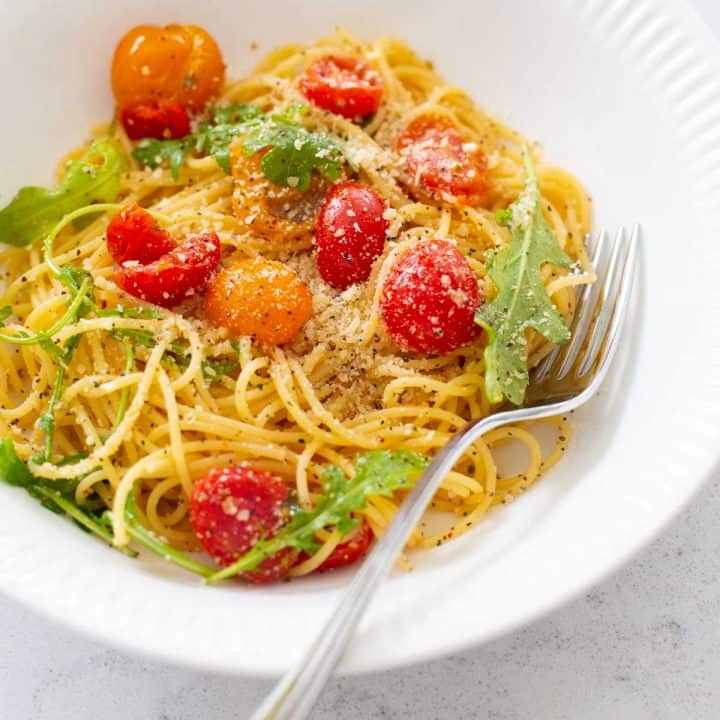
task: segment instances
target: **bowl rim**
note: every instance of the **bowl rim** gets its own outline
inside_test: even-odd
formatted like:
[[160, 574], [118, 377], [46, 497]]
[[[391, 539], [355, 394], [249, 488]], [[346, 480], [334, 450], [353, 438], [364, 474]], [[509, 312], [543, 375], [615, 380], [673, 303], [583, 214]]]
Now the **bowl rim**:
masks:
[[[509, 614], [490, 629], [450, 635], [422, 648], [413, 648], [409, 654], [390, 655], [381, 661], [368, 662], [367, 656], [350, 656], [339, 670], [341, 674], [363, 673], [410, 665], [471, 647], [489, 641], [530, 623], [573, 599], [615, 571], [654, 539], [687, 505], [709, 477], [720, 468], [720, 386], [710, 388], [717, 403], [705, 397], [692, 425], [701, 439], [688, 454], [687, 465], [691, 477], [681, 502], [671, 510], [647, 520], [641, 530], [619, 551], [604, 559], [602, 566], [577, 575], [562, 588], [551, 584], [540, 593], [532, 606]], [[582, 11], [596, 16], [601, 24], [628, 12], [630, 29], [650, 26], [655, 33], [660, 26], [658, 18], [672, 25], [683, 49], [688, 51], [681, 71], [694, 78], [693, 93], [702, 99], [704, 126], [720, 127], [720, 46], [698, 14], [686, 0], [648, 0], [631, 14], [628, 10], [631, 0], [618, 0], [607, 9], [601, 0], [578, 0], [572, 4], [583, 5]], [[126, 624], [107, 624], [107, 617], [100, 614], [87, 615], [80, 611], [66, 614], [67, 605], [53, 603], [46, 590], [30, 589], [11, 575], [15, 565], [5, 562], [0, 552], [0, 591], [54, 620], [131, 652], [143, 654], [177, 665], [219, 672], [252, 675], [275, 675], [281, 668], [251, 667], [216, 656], [194, 657], [192, 647], [182, 650], [176, 645], [163, 644], [159, 634], [154, 642], [128, 634]], [[706, 189], [707, 202], [720, 218], [720, 167], [715, 169], [707, 163], [717, 145], [718, 133], [701, 132], [686, 161], [689, 177]], [[677, 93], [679, 85], [666, 82], [678, 73], [676, 58], [677, 45], [665, 45], [653, 54], [653, 67], [648, 70], [658, 87], [657, 92]], [[624, 43], [623, 51], [641, 63], [648, 54], [653, 33], [633, 35], [623, 31], [615, 40]], [[685, 101], [678, 104], [675, 122], [686, 127], [696, 127], [694, 115], [697, 105]], [[720, 316], [720, 294], [716, 294], [705, 309], [707, 315]], [[720, 359], [720, 343], [709, 336], [705, 350]], [[476, 586], [472, 592], [482, 592]], [[62, 589], [59, 581], [55, 590]]]

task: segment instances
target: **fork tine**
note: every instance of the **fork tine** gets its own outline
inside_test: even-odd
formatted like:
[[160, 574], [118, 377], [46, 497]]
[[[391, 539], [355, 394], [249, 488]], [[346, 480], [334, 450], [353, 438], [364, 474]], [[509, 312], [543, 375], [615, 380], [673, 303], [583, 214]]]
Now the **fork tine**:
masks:
[[607, 275], [610, 259], [624, 231], [621, 227], [613, 242], [609, 242], [609, 235], [605, 233], [605, 241], [593, 261], [595, 269], [596, 279], [594, 283], [584, 288], [582, 305], [578, 309], [576, 313], [577, 319], [570, 328], [572, 335], [561, 356], [560, 366], [555, 373], [555, 378], [560, 381], [571, 371], [583, 346], [603, 293], [603, 289], [607, 282]]
[[602, 308], [592, 328], [592, 333], [584, 355], [577, 371], [577, 377], [582, 377], [595, 365], [599, 352], [612, 336], [613, 331], [612, 322], [627, 302], [637, 256], [637, 247], [639, 240], [640, 228], [637, 224], [633, 229], [630, 240], [626, 241], [624, 235], [614, 249], [605, 285], [603, 289], [604, 301]]
[[[607, 240], [607, 233], [603, 231], [596, 235], [588, 233], [585, 239], [586, 249], [590, 255], [593, 268], [597, 266]], [[545, 379], [561, 354], [567, 349], [563, 346], [556, 346], [540, 363], [533, 374], [533, 381], [539, 383]], [[575, 313], [570, 328], [571, 335], [574, 334], [582, 308], [587, 300], [590, 290], [590, 285], [577, 286]]]
[[555, 373], [555, 377], [559, 380], [565, 377], [575, 364], [578, 355], [584, 344], [587, 333], [594, 317], [596, 309], [602, 295], [602, 291], [612, 249], [618, 241], [623, 231], [621, 228], [614, 244], [609, 242], [609, 236], [607, 232], [603, 232], [598, 240], [592, 260], [597, 279], [594, 283], [585, 286], [582, 291], [571, 327], [571, 338], [568, 344], [558, 354], [559, 367]]

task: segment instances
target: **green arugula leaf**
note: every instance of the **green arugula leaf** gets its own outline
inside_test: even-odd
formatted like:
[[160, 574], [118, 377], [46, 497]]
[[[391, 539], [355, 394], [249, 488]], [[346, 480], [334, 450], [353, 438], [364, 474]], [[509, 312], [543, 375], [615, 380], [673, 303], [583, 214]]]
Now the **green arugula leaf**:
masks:
[[119, 317], [137, 319], [158, 319], [162, 317], [161, 313], [158, 309], [149, 307], [145, 308], [139, 307], [126, 307], [121, 304], [113, 308], [98, 309], [95, 314], [99, 317]]
[[49, 340], [40, 345], [54, 357], [57, 366], [53, 389], [46, 411], [37, 419], [38, 427], [45, 433], [45, 447], [43, 452], [35, 459], [39, 462], [52, 462], [54, 447], [55, 415], [55, 409], [61, 398], [64, 390], [63, 385], [66, 372], [81, 339], [79, 334], [68, 339], [62, 347], [56, 345]]
[[79, 267], [71, 265], [63, 266], [57, 278], [70, 289], [75, 291], [79, 291], [84, 282], [87, 282], [91, 290], [94, 285], [94, 281], [91, 273]]
[[0, 442], [0, 480], [8, 484], [19, 487], [26, 487], [33, 481], [33, 477], [27, 465], [17, 456], [11, 439], [7, 438], [3, 438]]
[[8, 205], [0, 211], [0, 242], [20, 247], [32, 243], [40, 239], [60, 220], [67, 214], [80, 207], [95, 202], [110, 202], [116, 199], [119, 191], [121, 176], [127, 165], [126, 156], [121, 146], [111, 138], [103, 138], [93, 142], [80, 159], [70, 162], [64, 174], [55, 188], [49, 189], [33, 186], [23, 187]]
[[203, 361], [202, 366], [203, 375], [206, 381], [211, 382], [217, 382], [225, 375], [229, 375], [240, 366], [238, 361], [233, 359], [219, 359], [209, 358]]
[[121, 340], [125, 338], [140, 346], [150, 349], [154, 348], [156, 344], [156, 339], [152, 332], [148, 330], [125, 328], [117, 328], [110, 331], [110, 334], [114, 339]]
[[175, 180], [179, 179], [180, 170], [188, 154], [193, 150], [196, 140], [193, 134], [181, 139], [172, 140], [142, 139], [131, 153], [134, 158], [145, 166], [154, 169], [168, 161], [172, 176]]
[[526, 176], [525, 188], [517, 201], [510, 206], [508, 214], [501, 217], [509, 223], [511, 242], [497, 253], [489, 252], [487, 261], [488, 273], [497, 288], [497, 296], [492, 302], [486, 303], [477, 310], [475, 319], [488, 333], [489, 341], [484, 353], [486, 368], [486, 395], [492, 403], [500, 402], [504, 397], [516, 405], [522, 404], [528, 382], [526, 330], [533, 328], [553, 343], [564, 344], [570, 337], [569, 329], [547, 293], [541, 274], [541, 267], [546, 262], [565, 268], [572, 267], [572, 260], [562, 249], [543, 215], [537, 178], [528, 148], [523, 148]]
[[[74, 496], [79, 479], [72, 479], [53, 481], [35, 477], [25, 463], [17, 455], [12, 442], [8, 437], [0, 440], [0, 482], [26, 489], [31, 496], [39, 500], [45, 508], [57, 514], [65, 514], [83, 528], [95, 535], [108, 544], [112, 544], [112, 534], [98, 517], [75, 503]], [[117, 548], [123, 553], [132, 556], [138, 554], [128, 548]]]
[[512, 212], [510, 208], [506, 208], [495, 211], [495, 219], [498, 224], [504, 227], [510, 227], [512, 220]]
[[295, 187], [302, 191], [308, 190], [314, 169], [332, 182], [339, 177], [341, 169], [342, 150], [338, 142], [331, 136], [325, 133], [311, 132], [299, 125], [276, 115], [267, 122], [249, 133], [243, 143], [243, 151], [246, 156], [251, 156], [264, 149], [271, 148], [263, 157], [260, 164], [261, 170], [267, 178], [277, 185]]
[[[113, 433], [118, 428], [124, 418], [129, 400], [130, 392], [129, 386], [125, 386], [121, 391], [117, 414], [112, 429]], [[134, 347], [128, 339], [123, 339], [123, 343], [126, 355], [124, 370], [124, 374], [127, 375], [134, 371], [135, 367]]]
[[[223, 375], [229, 375], [240, 366], [237, 359], [208, 358], [202, 361], [202, 370], [205, 380], [209, 382], [218, 382]], [[118, 328], [110, 331], [110, 335], [115, 339], [129, 341], [137, 345], [150, 349], [154, 348], [158, 342], [151, 331], [139, 329]], [[190, 362], [190, 357], [185, 346], [175, 341], [162, 356], [162, 361], [169, 364], [177, 370], [184, 370]]]
[[182, 568], [207, 578], [216, 572], [215, 568], [195, 560], [188, 555], [174, 548], [161, 540], [157, 536], [142, 525], [137, 514], [137, 508], [133, 492], [129, 492], [124, 511], [124, 518], [128, 534], [135, 543], [152, 553]]
[[195, 152], [205, 156], [213, 155], [218, 164], [225, 172], [230, 173], [230, 144], [235, 137], [245, 132], [264, 117], [262, 110], [256, 105], [242, 103], [211, 109], [212, 123], [202, 123], [196, 132], [180, 139], [168, 140], [142, 139], [133, 151], [131, 155], [145, 166], [153, 169], [167, 162], [170, 168], [172, 176], [175, 180], [179, 179], [180, 170], [188, 155]]
[[178, 180], [180, 170], [188, 155], [196, 153], [202, 156], [213, 156], [220, 167], [227, 173], [231, 172], [230, 146], [236, 137], [245, 136], [242, 149], [247, 157], [266, 149], [270, 150], [261, 159], [261, 170], [267, 178], [276, 184], [297, 187], [302, 191], [308, 188], [313, 170], [317, 171], [332, 181], [338, 178], [343, 154], [340, 144], [329, 134], [308, 131], [296, 122], [309, 111], [306, 105], [294, 104], [278, 115], [267, 116], [258, 106], [250, 104], [237, 104], [213, 109], [211, 122], [201, 124], [196, 132], [179, 140], [142, 139], [132, 153], [133, 157], [147, 167], [155, 168], [167, 162], [174, 179]]
[[405, 450], [392, 451], [372, 451], [357, 457], [354, 477], [348, 480], [340, 468], [330, 465], [322, 475], [324, 491], [312, 510], [297, 509], [289, 523], [272, 538], [267, 540], [261, 539], [253, 548], [234, 563], [207, 578], [208, 583], [231, 577], [239, 573], [255, 569], [264, 559], [289, 546], [313, 554], [318, 548], [314, 533], [330, 526], [337, 528], [343, 536], [350, 532], [360, 522], [352, 515], [366, 506], [368, 498], [374, 495], [391, 496], [395, 490], [410, 488], [429, 462], [427, 457]]
[[12, 310], [11, 306], [5, 306], [0, 309], [0, 326], [2, 326], [7, 319], [12, 315]]
[[249, 103], [238, 103], [220, 107], [216, 106], [211, 109], [212, 123], [217, 125], [242, 123], [251, 120], [262, 117], [264, 114], [259, 106]]
[[250, 121], [242, 123], [203, 127], [197, 132], [195, 150], [202, 155], [212, 155], [220, 167], [227, 173], [231, 173], [230, 146], [234, 138], [247, 132], [254, 122]]

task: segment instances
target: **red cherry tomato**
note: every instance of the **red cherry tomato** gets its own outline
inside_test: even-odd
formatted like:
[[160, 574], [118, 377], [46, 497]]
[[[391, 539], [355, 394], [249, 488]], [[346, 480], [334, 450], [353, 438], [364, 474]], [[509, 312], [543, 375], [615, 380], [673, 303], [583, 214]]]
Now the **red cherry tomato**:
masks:
[[159, 102], [134, 105], [124, 108], [120, 112], [120, 119], [127, 136], [134, 141], [144, 138], [167, 139], [178, 139], [184, 137], [190, 133], [190, 122], [186, 111], [178, 102]]
[[160, 227], [151, 214], [136, 204], [132, 204], [124, 208], [113, 217], [108, 226], [106, 234], [107, 247], [114, 260], [119, 264], [129, 261], [136, 261], [142, 264], [150, 263], [173, 249], [176, 244], [172, 239], [169, 232]]
[[384, 83], [380, 74], [364, 61], [350, 56], [330, 55], [320, 58], [311, 64], [299, 78], [299, 88], [307, 98], [320, 108], [351, 119], [368, 115], [377, 110], [384, 92]]
[[374, 261], [382, 252], [385, 244], [388, 222], [383, 216], [387, 206], [383, 198], [370, 188], [355, 182], [336, 183], [327, 195], [319, 214], [315, 235], [318, 268], [323, 279], [335, 288], [344, 289], [355, 283], [366, 281]]
[[339, 544], [335, 548], [325, 561], [318, 567], [316, 571], [322, 572], [336, 569], [356, 562], [365, 556], [374, 538], [373, 532], [367, 523], [363, 522], [345, 539]]
[[[190, 518], [194, 533], [205, 550], [222, 566], [229, 566], [254, 546], [259, 539], [271, 539], [287, 523], [290, 517], [288, 486], [277, 478], [265, 472], [246, 466], [228, 466], [212, 470], [194, 484], [190, 506]], [[297, 551], [287, 548], [264, 560], [255, 571], [242, 573], [239, 577], [251, 582], [260, 583], [274, 581], [286, 575], [297, 556]]]
[[115, 282], [126, 292], [145, 301], [167, 308], [171, 308], [189, 298], [204, 291], [208, 281], [218, 265], [220, 258], [220, 242], [216, 233], [207, 233], [203, 235], [191, 237], [170, 251], [152, 262], [144, 265], [137, 261], [126, 261], [115, 275]]
[[408, 175], [412, 178], [412, 182], [433, 195], [452, 202], [458, 201], [472, 205], [480, 203], [488, 189], [487, 170], [487, 158], [475, 143], [467, 142], [451, 120], [445, 117], [425, 115], [414, 119], [397, 140], [396, 149], [405, 162]]
[[481, 332], [473, 320], [475, 312], [482, 302], [475, 277], [467, 261], [452, 243], [445, 240], [431, 240], [422, 242], [403, 253], [392, 268], [382, 291], [381, 310], [389, 334], [400, 348], [425, 353], [446, 354], [475, 340]]

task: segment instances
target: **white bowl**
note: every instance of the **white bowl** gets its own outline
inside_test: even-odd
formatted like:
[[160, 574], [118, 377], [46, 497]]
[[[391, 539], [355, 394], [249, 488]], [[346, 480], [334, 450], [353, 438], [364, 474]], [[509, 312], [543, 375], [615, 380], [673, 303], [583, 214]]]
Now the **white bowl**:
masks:
[[[708, 475], [720, 454], [720, 123], [720, 55], [703, 24], [684, 3], [659, 0], [567, 0], [563, 2], [450, 0], [437, 2], [369, 0], [363, 3], [293, 0], [266, 2], [116, 0], [109, 4], [74, 0], [57, 3], [29, 1], [6, 6], [0, 26], [0, 65], [3, 69], [2, 202], [22, 184], [48, 182], [56, 159], [83, 140], [90, 125], [112, 113], [108, 76], [112, 48], [126, 29], [140, 22], [193, 22], [205, 26], [218, 38], [234, 77], [250, 69], [257, 55], [249, 47], [255, 41], [263, 52], [288, 41], [309, 41], [341, 25], [361, 36], [397, 35], [434, 61], [448, 79], [469, 90], [482, 106], [544, 145], [546, 157], [573, 170], [586, 184], [595, 200], [597, 226], [643, 223], [642, 275], [632, 312], [632, 327], [612, 377], [598, 398], [575, 416], [576, 436], [567, 457], [538, 487], [508, 508], [494, 511], [478, 530], [419, 559], [415, 572], [388, 580], [374, 603], [341, 670], [348, 672], [385, 668], [435, 656], [508, 632], [578, 593], [623, 562], [675, 515]], [[298, 657], [337, 601], [347, 575], [326, 576], [269, 588], [206, 587], [157, 563], [134, 562], [103, 547], [13, 488], [0, 487], [0, 588], [46, 614], [116, 644], [196, 667], [249, 674], [279, 673]]]

